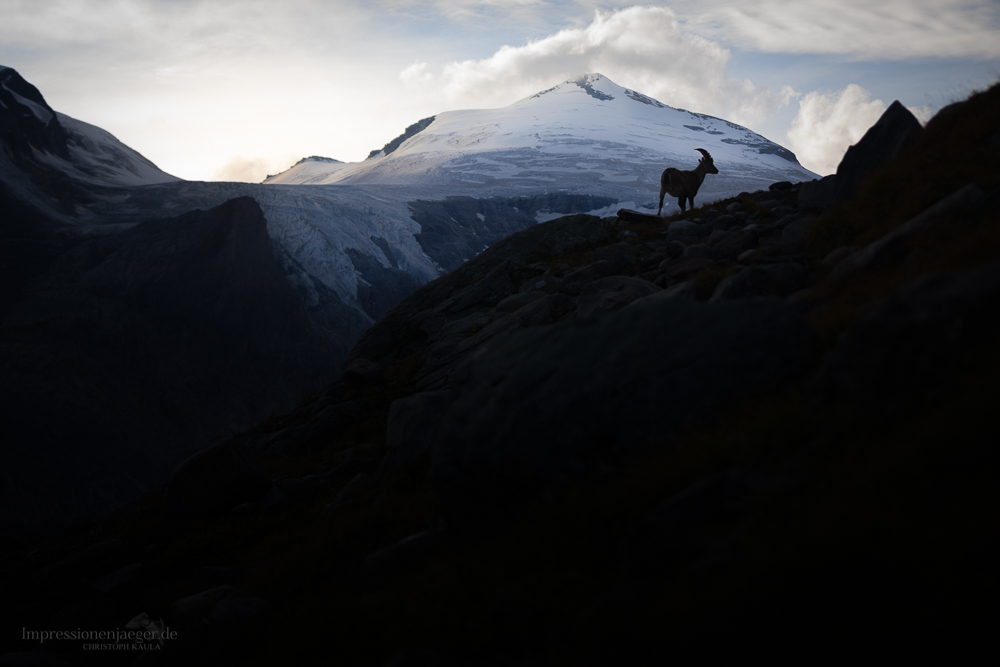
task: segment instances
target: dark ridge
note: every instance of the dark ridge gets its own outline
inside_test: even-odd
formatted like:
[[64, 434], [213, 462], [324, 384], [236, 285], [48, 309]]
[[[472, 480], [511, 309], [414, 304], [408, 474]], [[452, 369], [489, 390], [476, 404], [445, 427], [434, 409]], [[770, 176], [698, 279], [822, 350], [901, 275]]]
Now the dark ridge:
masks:
[[[357, 300], [364, 310], [373, 320], [377, 320], [390, 308], [406, 296], [420, 287], [420, 283], [415, 277], [393, 265], [388, 268], [384, 267], [373, 257], [351, 247], [345, 250], [361, 279], [358, 283]], [[391, 250], [387, 253], [387, 257], [392, 255]]]
[[573, 82], [583, 89], [587, 94], [596, 99], [603, 101], [609, 101], [614, 99], [614, 96], [607, 94], [595, 89], [585, 78], [581, 78]]
[[464, 196], [435, 201], [416, 201], [408, 203], [413, 219], [421, 225], [421, 233], [415, 237], [427, 255], [446, 271], [452, 270], [478, 254], [491, 245], [507, 236], [536, 224], [535, 215], [541, 211], [569, 214], [591, 211], [611, 205], [617, 200], [605, 197], [551, 193], [527, 197], [482, 199]]
[[335, 159], [327, 157], [319, 156], [313, 156], [305, 157], [301, 159], [297, 162], [293, 166], [309, 161], [321, 162], [330, 163], [343, 163], [342, 161]]
[[668, 106], [654, 99], [632, 90], [626, 90], [625, 93], [631, 99], [638, 102], [659, 108], [669, 108]]
[[[757, 149], [758, 154], [773, 154], [795, 164], [799, 164], [796, 157], [792, 151], [766, 140], [760, 141], [756, 141], [725, 138], [720, 142], [735, 145], [741, 145], [750, 148]], [[744, 130], [746, 128], [738, 128]]]
[[[11, 148], [16, 156], [30, 157], [30, 147], [56, 155], [65, 159], [69, 159], [67, 132], [59, 122], [55, 111], [51, 109], [37, 88], [22, 78], [16, 70], [9, 68], [0, 70], [0, 140]], [[51, 117], [46, 123], [39, 119], [31, 108], [20, 101], [16, 95], [43, 108]]]
[[382, 251], [392, 268], [398, 268], [398, 262], [391, 248], [386, 240], [381, 237], [370, 236], [370, 238]]
[[538, 98], [557, 89], [558, 85], [553, 87], [542, 91], [531, 96], [530, 97], [531, 99]]
[[[275, 259], [261, 209], [254, 199], [242, 196], [208, 211], [194, 211], [173, 219], [148, 221], [115, 235], [85, 240], [58, 257], [17, 291], [0, 328], [0, 401], [4, 406], [0, 427], [8, 444], [2, 451], [2, 469], [19, 473], [6, 476], [0, 501], [0, 525], [60, 525], [79, 515], [105, 511], [162, 481], [184, 456], [251, 425], [263, 415], [287, 410], [332, 379], [347, 350], [336, 348], [317, 326], [321, 313], [309, 314]], [[328, 300], [314, 306], [333, 310], [325, 320], [343, 327], [344, 313]]]
[[407, 127], [403, 134], [400, 135], [388, 143], [381, 150], [374, 150], [370, 152], [367, 159], [371, 159], [381, 153], [387, 155], [393, 152], [405, 141], [416, 134], [425, 129], [435, 120], [436, 116], [432, 116], [421, 120]]

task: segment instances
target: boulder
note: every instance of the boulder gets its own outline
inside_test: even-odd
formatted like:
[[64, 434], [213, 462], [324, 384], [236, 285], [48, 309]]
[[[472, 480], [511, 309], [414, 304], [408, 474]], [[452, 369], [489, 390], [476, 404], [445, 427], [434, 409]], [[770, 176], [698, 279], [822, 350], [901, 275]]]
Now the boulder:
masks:
[[802, 183], [798, 193], [798, 206], [801, 211], [819, 211], [829, 207], [835, 202], [836, 186], [836, 175], [829, 175], [822, 178]]
[[655, 252], [641, 258], [639, 269], [640, 273], [657, 269], [664, 259], [668, 259], [668, 255], [664, 252]]
[[694, 281], [689, 280], [661, 290], [628, 304], [627, 308], [632, 308], [645, 307], [656, 301], [678, 298], [684, 298], [692, 300], [696, 300], [696, 291]]
[[755, 229], [746, 229], [736, 232], [732, 232], [725, 238], [712, 247], [711, 254], [713, 260], [734, 260], [742, 253], [756, 246], [758, 242], [758, 235]]
[[852, 197], [863, 179], [878, 168], [896, 158], [902, 150], [922, 129], [919, 122], [908, 109], [897, 100], [890, 105], [875, 124], [868, 130], [858, 143], [849, 147], [837, 169], [834, 203], [846, 201]]
[[127, 586], [137, 580], [143, 570], [143, 565], [140, 563], [131, 563], [93, 583], [91, 589], [95, 592], [101, 594], [108, 594], [116, 590]]
[[847, 257], [856, 252], [858, 248], [855, 246], [841, 246], [828, 253], [822, 260], [819, 265], [830, 270]]
[[739, 220], [733, 215], [725, 214], [717, 217], [712, 221], [711, 226], [713, 230], [718, 230], [725, 231], [738, 224]]
[[337, 495], [335, 499], [336, 504], [342, 504], [350, 500], [357, 498], [371, 487], [373, 483], [373, 478], [365, 472], [359, 473], [346, 484]]
[[717, 286], [709, 301], [713, 302], [737, 299], [743, 299], [773, 295], [774, 291], [773, 279], [769, 273], [762, 268], [754, 267], [748, 267], [735, 274], [724, 278]]
[[615, 274], [617, 271], [613, 263], [605, 260], [600, 260], [588, 265], [577, 269], [566, 275], [559, 285], [559, 291], [572, 296], [578, 296], [581, 290], [584, 285], [595, 280]]
[[381, 381], [381, 367], [366, 359], [358, 358], [353, 360], [344, 367], [342, 373], [343, 378], [347, 381], [356, 384], [365, 384]]
[[522, 326], [533, 326], [552, 323], [576, 307], [577, 298], [558, 293], [548, 295], [534, 301], [527, 306], [517, 311], [516, 315]]
[[222, 585], [205, 590], [178, 600], [172, 605], [171, 610], [173, 614], [180, 616], [193, 615], [210, 608], [222, 600], [236, 593], [236, 588], [231, 585]]
[[320, 485], [315, 480], [296, 478], [286, 478], [274, 483], [276, 488], [286, 497], [293, 502], [307, 502], [314, 499], [319, 496], [322, 490]]
[[514, 312], [526, 305], [542, 297], [546, 296], [546, 293], [542, 291], [527, 291], [512, 295], [502, 300], [495, 308], [495, 312], [500, 313], [509, 313]]
[[728, 236], [727, 231], [721, 230], [713, 230], [709, 236], [706, 242], [709, 246], [713, 246]]
[[581, 292], [578, 302], [577, 311], [580, 316], [590, 315], [619, 309], [638, 299], [645, 297], [660, 291], [658, 287], [647, 281], [625, 276], [611, 276], [588, 284]]
[[170, 511], [188, 514], [208, 514], [225, 512], [240, 504], [256, 502], [263, 498], [271, 486], [270, 478], [254, 457], [243, 450], [232, 440], [226, 440], [201, 451], [182, 462], [177, 468], [168, 482], [164, 497], [164, 505]]
[[617, 215], [620, 220], [625, 222], [640, 223], [658, 223], [662, 221], [662, 218], [653, 214], [643, 213], [629, 209], [623, 209], [618, 210]]
[[768, 273], [772, 281], [772, 290], [775, 295], [782, 298], [789, 296], [806, 286], [806, 272], [804, 266], [796, 262], [781, 262], [761, 265], [762, 269]]
[[714, 265], [713, 259], [690, 257], [671, 261], [666, 268], [666, 276], [668, 280], [685, 280], [692, 277], [704, 269]]
[[691, 257], [700, 258], [711, 258], [712, 250], [708, 244], [704, 243], [700, 243], [698, 244], [694, 244], [687, 247], [682, 255], [685, 258]]
[[995, 316], [1000, 309], [1000, 262], [995, 262], [960, 272], [925, 275], [903, 287], [851, 326], [838, 340], [836, 347], [827, 360], [817, 382], [820, 394], [830, 398], [850, 397], [860, 405], [872, 405], [882, 416], [890, 418], [897, 410], [913, 404], [914, 400], [942, 401], [950, 390], [948, 376], [976, 362], [978, 355], [993, 354], [1000, 331], [1000, 320]]
[[[350, 354], [348, 359], [365, 358], [379, 364], [397, 363], [424, 349], [428, 337], [435, 338], [438, 329], [449, 319], [451, 313], [461, 314], [461, 310], [492, 308], [514, 292], [512, 280], [528, 263], [582, 246], [592, 247], [606, 240], [609, 233], [609, 225], [597, 216], [574, 215], [535, 225], [499, 241], [447, 274], [426, 284], [401, 301], [365, 332]], [[479, 283], [488, 283], [485, 289], [480, 289]]]
[[228, 626], [241, 625], [258, 622], [264, 619], [270, 611], [270, 603], [262, 598], [250, 596], [234, 595], [224, 598], [215, 604], [205, 619], [205, 623], [212, 626]]
[[439, 550], [446, 540], [446, 533], [440, 526], [413, 534], [386, 548], [373, 552], [366, 557], [363, 567], [364, 573], [370, 577], [384, 576], [413, 565]]
[[829, 175], [821, 179], [801, 184], [797, 203], [802, 210], [821, 210], [846, 201], [853, 197], [864, 178], [899, 155], [902, 150], [922, 129], [919, 122], [899, 101], [894, 101], [878, 120], [857, 143], [849, 147], [838, 167], [835, 175]]
[[453, 400], [452, 391], [437, 391], [419, 393], [394, 401], [390, 407], [386, 431], [386, 445], [388, 451], [386, 461], [387, 472], [408, 468], [416, 464], [425, 453], [429, 452], [438, 435], [441, 416]]
[[851, 277], [863, 271], [877, 269], [898, 262], [906, 257], [910, 250], [910, 239], [914, 233], [948, 219], [954, 213], [977, 205], [986, 198], [985, 192], [976, 184], [969, 184], [941, 200], [924, 211], [872, 243], [842, 259], [833, 269], [827, 279], [833, 285], [839, 285]]
[[698, 235], [700, 226], [696, 223], [685, 220], [677, 220], [668, 225], [668, 233], [675, 235], [687, 234]]
[[615, 268], [616, 272], [625, 272], [631, 269], [635, 268], [637, 255], [640, 249], [637, 245], [625, 242], [600, 247], [593, 252], [594, 260], [602, 260], [609, 261]]
[[816, 218], [810, 217], [803, 217], [795, 220], [786, 225], [782, 230], [780, 243], [782, 252], [786, 254], [798, 253], [802, 251], [811, 229], [816, 222]]

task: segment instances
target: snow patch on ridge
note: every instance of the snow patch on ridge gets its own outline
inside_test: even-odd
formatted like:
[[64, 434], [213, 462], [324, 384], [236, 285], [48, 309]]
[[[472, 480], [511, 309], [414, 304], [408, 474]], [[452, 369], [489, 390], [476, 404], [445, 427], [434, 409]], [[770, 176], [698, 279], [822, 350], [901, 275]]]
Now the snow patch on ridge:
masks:
[[60, 158], [43, 153], [36, 153], [36, 159], [55, 168], [60, 169], [72, 177], [88, 183], [115, 186], [134, 186], [177, 181], [182, 180], [166, 173], [136, 151], [122, 143], [108, 132], [100, 128], [57, 112], [58, 121], [67, 132], [70, 157], [69, 163]]
[[39, 104], [26, 98], [12, 90], [4, 83], [0, 82], [0, 84], [7, 92], [11, 94], [18, 103], [27, 108], [33, 113], [35, 117], [45, 125], [49, 124], [53, 117], [49, 111]]

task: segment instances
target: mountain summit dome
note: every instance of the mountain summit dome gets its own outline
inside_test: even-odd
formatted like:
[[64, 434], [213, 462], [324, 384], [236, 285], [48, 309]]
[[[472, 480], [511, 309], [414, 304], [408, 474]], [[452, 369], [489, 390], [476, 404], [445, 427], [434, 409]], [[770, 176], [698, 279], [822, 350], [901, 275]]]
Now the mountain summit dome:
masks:
[[790, 151], [744, 127], [716, 117], [673, 108], [638, 91], [624, 88], [598, 72], [572, 78], [502, 108], [442, 112], [408, 129], [409, 135], [386, 154], [376, 153], [364, 162], [342, 165], [326, 170], [319, 164], [306, 169], [294, 167], [264, 182], [269, 183], [338, 183], [399, 185], [447, 188], [450, 194], [513, 196], [535, 191], [561, 190], [636, 201], [651, 201], [658, 191], [660, 175], [665, 167], [693, 168], [699, 156], [694, 149], [703, 148], [712, 153], [721, 175], [705, 186], [702, 197], [705, 201], [759, 188], [779, 180], [810, 180], [816, 175], [801, 166]]

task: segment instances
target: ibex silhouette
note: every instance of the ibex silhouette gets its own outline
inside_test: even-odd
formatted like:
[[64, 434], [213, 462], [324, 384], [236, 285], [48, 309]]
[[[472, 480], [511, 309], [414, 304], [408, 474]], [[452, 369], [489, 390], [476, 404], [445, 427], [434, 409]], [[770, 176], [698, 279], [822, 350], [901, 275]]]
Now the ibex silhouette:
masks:
[[703, 155], [695, 169], [683, 171], [672, 167], [665, 169], [661, 176], [661, 181], [658, 217], [662, 212], [664, 196], [668, 193], [672, 196], [677, 197], [681, 212], [685, 211], [685, 199], [689, 202], [692, 209], [694, 208], [694, 198], [707, 174], [718, 174], [719, 172], [707, 150], [701, 148], [697, 148]]

